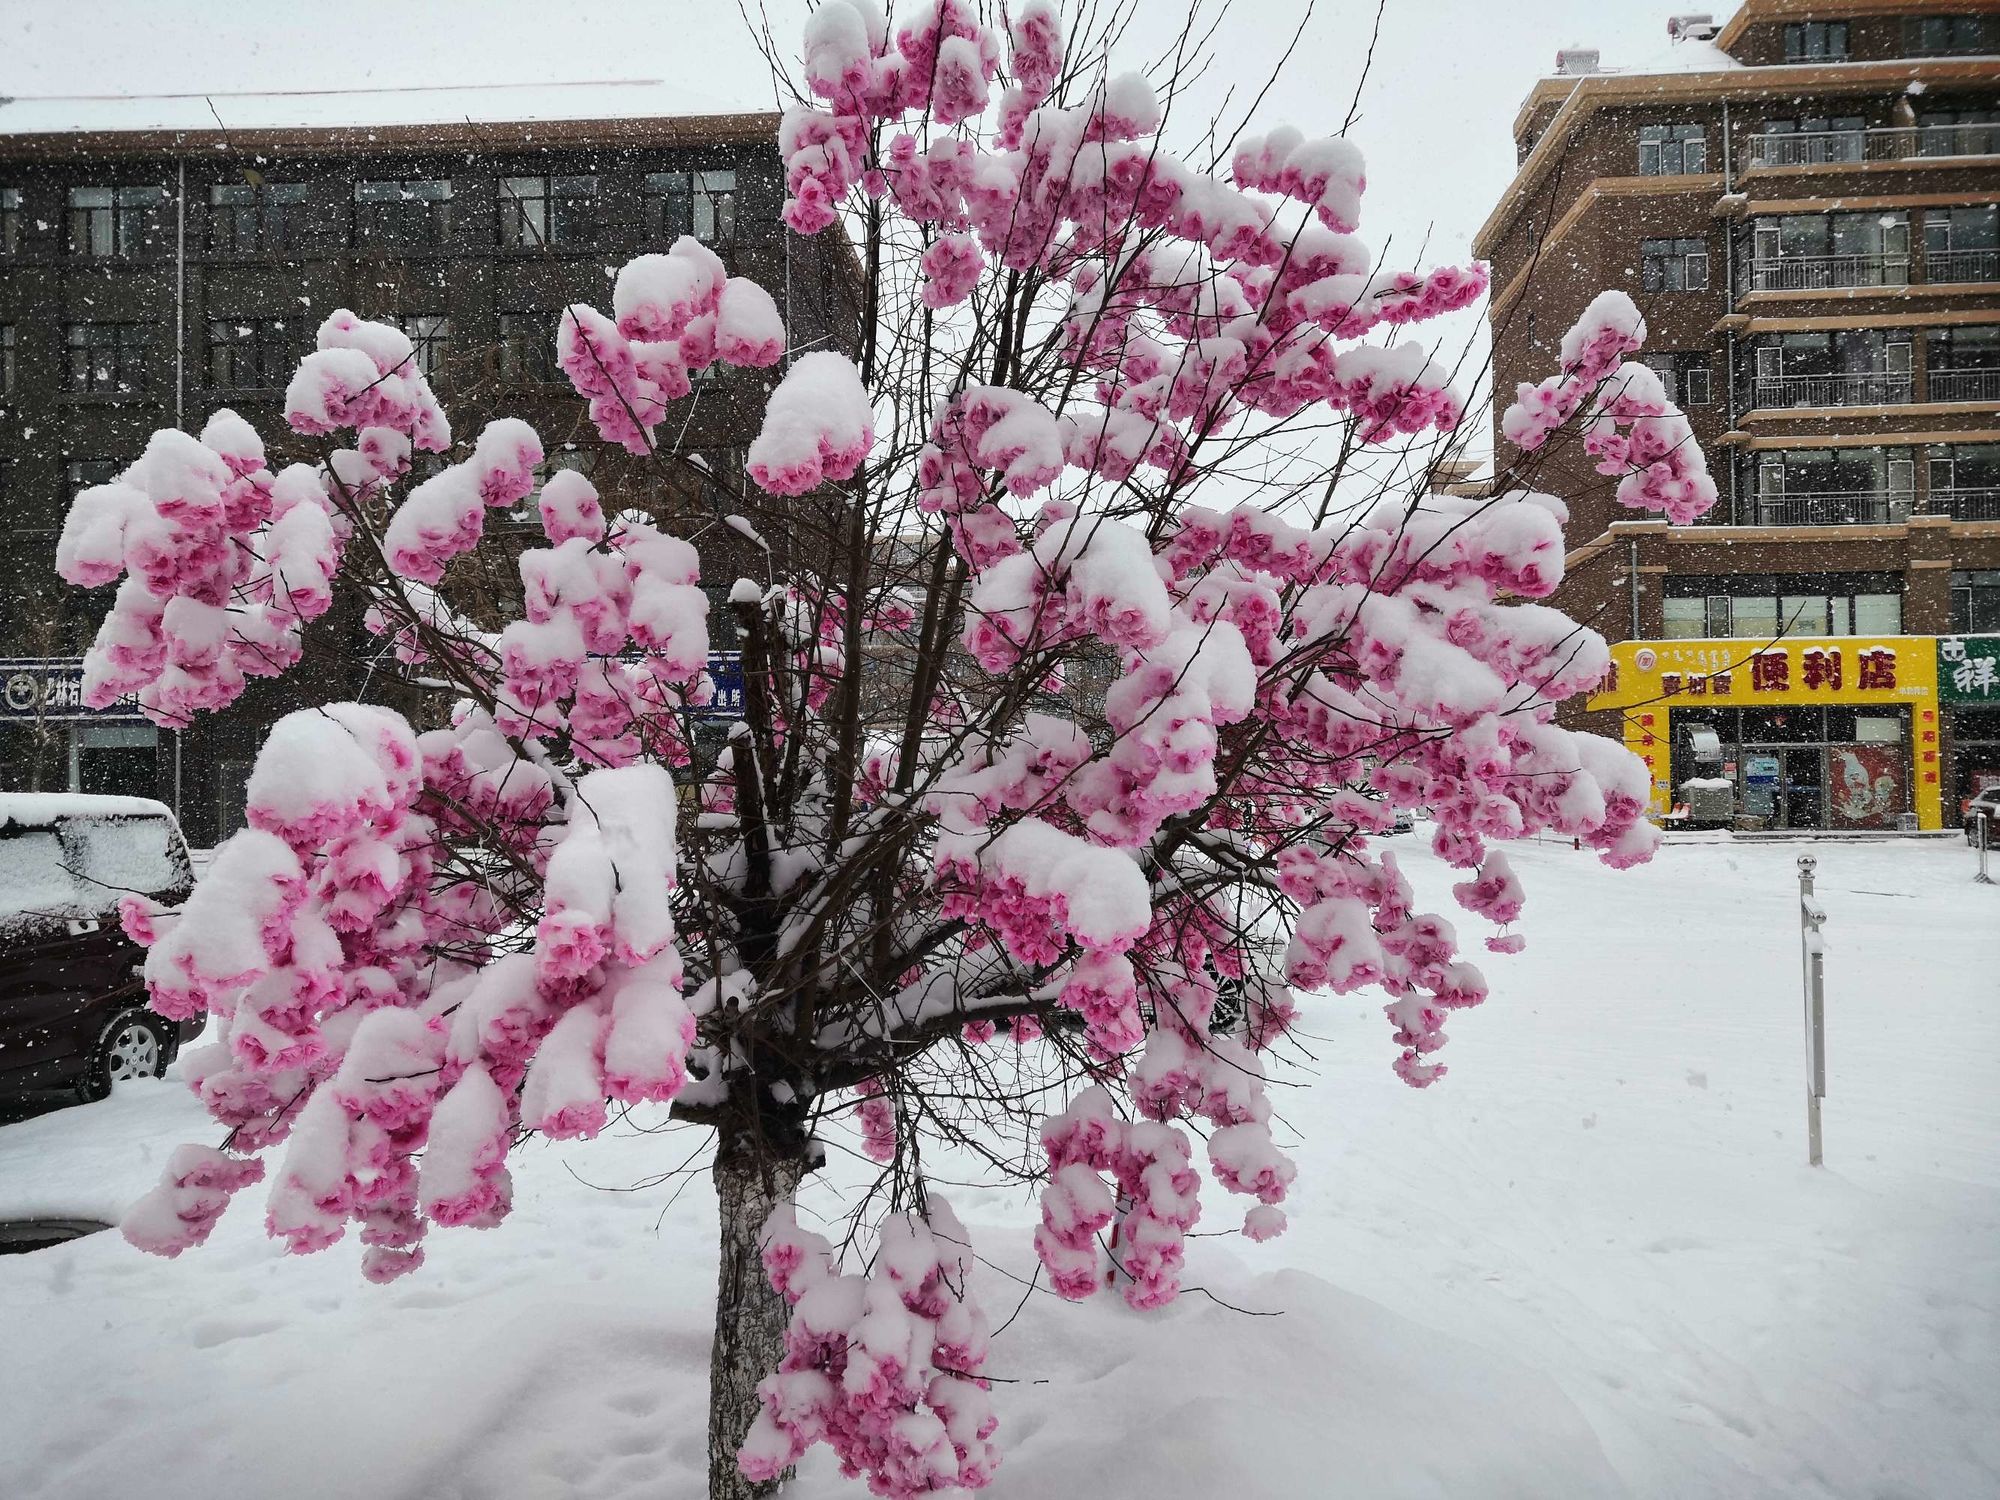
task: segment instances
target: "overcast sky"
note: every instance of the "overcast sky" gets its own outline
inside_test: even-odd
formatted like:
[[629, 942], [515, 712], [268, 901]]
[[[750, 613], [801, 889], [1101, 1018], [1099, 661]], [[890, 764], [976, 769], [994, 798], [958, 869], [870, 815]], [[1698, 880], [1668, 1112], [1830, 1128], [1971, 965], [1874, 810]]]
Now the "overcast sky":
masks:
[[[770, 106], [772, 94], [733, 0], [116, 0], [0, 0], [0, 96], [210, 94], [226, 123], [231, 92], [665, 79], [690, 113]], [[1352, 134], [1367, 155], [1370, 182], [1362, 234], [1406, 265], [1425, 242], [1427, 260], [1467, 257], [1472, 235], [1512, 175], [1511, 120], [1522, 98], [1564, 45], [1599, 46], [1607, 66], [1638, 64], [1665, 54], [1667, 16], [1694, 7], [1641, 0], [1386, 0], [1382, 34]], [[1257, 127], [1291, 122], [1309, 135], [1338, 130], [1362, 70], [1375, 0], [1319, 0], [1287, 71], [1256, 112]], [[1195, 102], [1204, 112], [1220, 103], [1227, 83], [1255, 92], [1308, 10], [1302, 0], [1238, 0], [1219, 36], [1218, 56]], [[1163, 40], [1177, 30], [1186, 3], [1139, 0], [1145, 21], [1134, 37]], [[773, 29], [784, 40], [795, 36], [807, 7], [799, 0], [769, 0]], [[1467, 314], [1449, 336], [1461, 342], [1478, 320]], [[1719, 21], [1734, 7], [1711, 6]]]

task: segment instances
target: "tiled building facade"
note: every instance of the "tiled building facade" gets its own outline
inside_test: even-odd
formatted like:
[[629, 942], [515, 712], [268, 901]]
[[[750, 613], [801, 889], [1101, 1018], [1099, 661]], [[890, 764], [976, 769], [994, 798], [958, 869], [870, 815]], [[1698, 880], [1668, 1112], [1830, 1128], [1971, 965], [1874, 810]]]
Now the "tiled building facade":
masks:
[[[9, 538], [0, 566], [0, 786], [133, 792], [172, 801], [196, 843], [212, 842], [240, 819], [242, 785], [263, 726], [292, 706], [368, 692], [372, 644], [339, 608], [310, 633], [308, 662], [276, 683], [256, 683], [237, 706], [174, 735], [132, 717], [73, 709], [74, 662], [108, 600], [63, 587], [53, 573], [54, 542], [71, 496], [120, 472], [159, 427], [198, 429], [216, 407], [234, 407], [262, 433], [275, 459], [312, 456], [282, 425], [282, 389], [322, 318], [339, 307], [399, 324], [411, 337], [462, 442], [497, 414], [526, 417], [542, 435], [554, 465], [586, 469], [612, 506], [713, 519], [715, 499], [602, 447], [552, 360], [558, 311], [571, 299], [609, 307], [611, 273], [629, 257], [691, 232], [775, 295], [795, 350], [850, 346], [858, 314], [854, 257], [837, 232], [802, 240], [779, 222], [784, 186], [773, 115], [241, 131], [9, 132], [0, 108], [0, 517]], [[736, 476], [776, 371], [726, 371], [700, 383], [662, 430], [721, 475]], [[782, 555], [793, 531], [767, 524], [758, 529]], [[742, 560], [717, 558], [724, 589]]]
[[[1689, 779], [1732, 782], [1733, 815], [1775, 825], [1877, 826], [1905, 813], [1955, 823], [1957, 801], [2000, 772], [2000, 695], [1953, 664], [2000, 628], [2000, 0], [1888, 4], [1854, 0], [1746, 0], [1724, 26], [1677, 17], [1677, 47], [1659, 70], [1615, 72], [1576, 52], [1530, 93], [1514, 123], [1521, 167], [1476, 242], [1493, 263], [1496, 417], [1517, 384], [1552, 373], [1562, 333], [1600, 288], [1628, 291], [1648, 322], [1646, 354], [1687, 414], [1722, 494], [1714, 513], [1689, 528], [1630, 517], [1576, 447], [1535, 466], [1533, 482], [1570, 502], [1570, 579], [1557, 601], [1619, 643], [1625, 688], [1591, 701], [1593, 727], [1620, 733], [1653, 762], [1658, 805], [1670, 810]], [[1842, 662], [1841, 683], [1725, 702], [1657, 692], [1658, 662], [1698, 641], [1747, 695], [1751, 652], [1788, 657], [1788, 682], [1803, 683], [1806, 651]], [[1858, 700], [1859, 655], [1878, 646], [1904, 661], [1900, 698]], [[1868, 767], [1898, 762], [1854, 796], [1856, 746]], [[1641, 653], [1655, 664], [1645, 702], [1632, 684]], [[1531, 468], [1502, 441], [1498, 468]]]

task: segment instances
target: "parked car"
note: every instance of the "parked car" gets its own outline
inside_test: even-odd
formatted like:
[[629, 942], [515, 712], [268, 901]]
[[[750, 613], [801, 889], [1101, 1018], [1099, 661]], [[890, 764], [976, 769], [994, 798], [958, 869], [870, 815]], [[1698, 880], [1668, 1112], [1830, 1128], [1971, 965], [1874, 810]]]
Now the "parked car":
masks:
[[203, 1019], [172, 1023], [148, 1009], [140, 969], [144, 952], [124, 935], [116, 912], [120, 896], [135, 892], [172, 905], [186, 900], [194, 882], [187, 847], [170, 809], [156, 801], [124, 797], [0, 793], [0, 1099], [69, 1091], [86, 1100], [104, 1097], [119, 1080], [160, 1074], [186, 1040], [200, 1032]]
[[1989, 849], [2000, 850], [2000, 785], [1982, 790], [1966, 803], [1962, 823], [1964, 833], [1968, 843], [1976, 846], [1978, 839], [1977, 822], [1983, 812], [1987, 824], [1986, 838]]

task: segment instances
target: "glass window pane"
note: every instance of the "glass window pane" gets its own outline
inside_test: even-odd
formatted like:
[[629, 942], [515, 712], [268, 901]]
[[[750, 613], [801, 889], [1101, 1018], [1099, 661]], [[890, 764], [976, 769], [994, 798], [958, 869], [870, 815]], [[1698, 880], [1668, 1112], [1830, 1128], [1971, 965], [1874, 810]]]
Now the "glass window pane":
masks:
[[1901, 634], [1902, 628], [1901, 594], [1858, 594], [1853, 600], [1854, 630], [1857, 635], [1872, 636]]
[[1706, 634], [1706, 600], [1700, 597], [1684, 598], [1668, 597], [1663, 600], [1663, 637], [1667, 639], [1699, 639]]
[[1809, 596], [1784, 595], [1779, 598], [1780, 613], [1787, 635], [1828, 635], [1830, 631], [1828, 599], [1825, 595]]
[[1736, 596], [1731, 601], [1732, 635], [1740, 638], [1771, 639], [1778, 635], [1778, 615], [1776, 598], [1770, 596]]

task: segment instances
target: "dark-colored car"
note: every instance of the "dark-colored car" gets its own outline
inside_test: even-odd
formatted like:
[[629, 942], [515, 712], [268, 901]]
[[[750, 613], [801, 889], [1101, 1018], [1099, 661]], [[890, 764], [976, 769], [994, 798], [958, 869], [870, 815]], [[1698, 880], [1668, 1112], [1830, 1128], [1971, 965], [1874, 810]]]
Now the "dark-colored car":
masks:
[[171, 905], [186, 900], [194, 878], [186, 843], [170, 810], [158, 802], [128, 797], [0, 793], [0, 1098], [20, 1098], [66, 1091], [87, 1100], [104, 1097], [119, 1079], [158, 1075], [204, 1021], [169, 1022], [148, 1009], [140, 969], [145, 953], [122, 932], [116, 907], [121, 896], [134, 892]]
[[1986, 839], [1989, 850], [2000, 851], [2000, 787], [1988, 787], [1966, 802], [1962, 823], [1968, 844], [1976, 846], [1978, 839], [1977, 823], [1982, 814], [1986, 821]]

